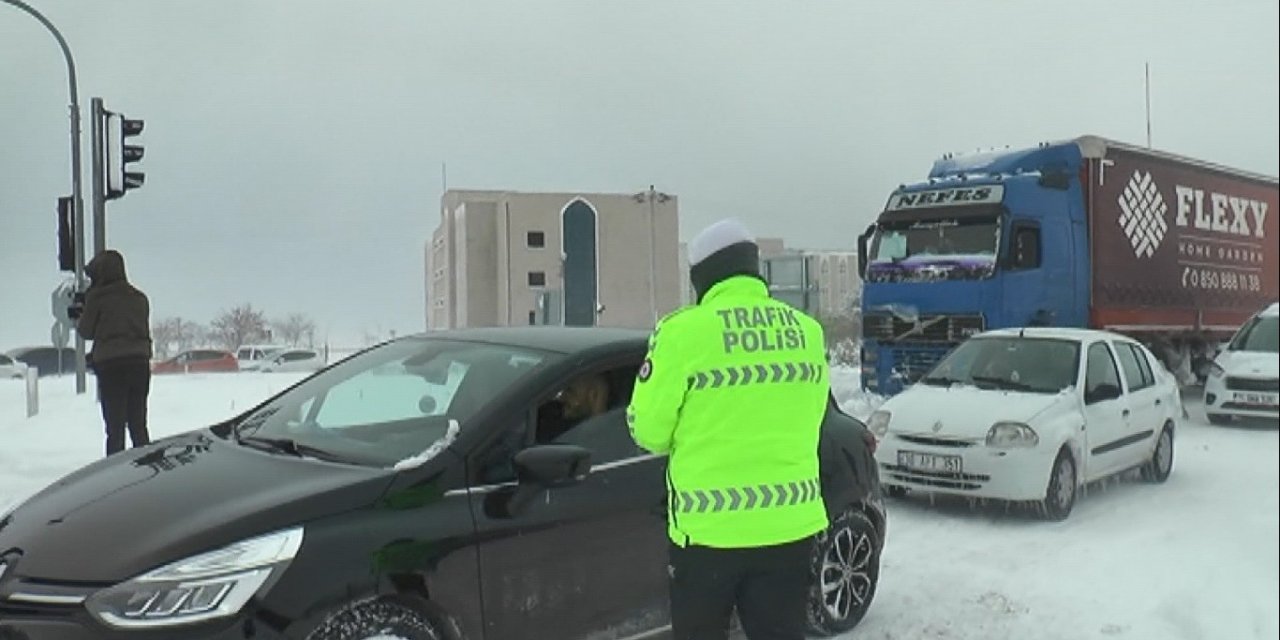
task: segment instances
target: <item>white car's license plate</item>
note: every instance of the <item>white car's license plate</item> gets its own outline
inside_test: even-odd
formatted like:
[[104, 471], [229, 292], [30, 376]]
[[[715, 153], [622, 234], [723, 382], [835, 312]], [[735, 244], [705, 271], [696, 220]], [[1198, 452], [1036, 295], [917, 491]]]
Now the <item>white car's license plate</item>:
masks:
[[950, 473], [961, 473], [962, 469], [961, 456], [939, 455], [909, 451], [899, 451], [897, 455], [899, 465], [911, 470]]
[[1265, 407], [1274, 407], [1280, 404], [1280, 395], [1275, 394], [1261, 393], [1234, 392], [1233, 400], [1237, 403], [1247, 405]]

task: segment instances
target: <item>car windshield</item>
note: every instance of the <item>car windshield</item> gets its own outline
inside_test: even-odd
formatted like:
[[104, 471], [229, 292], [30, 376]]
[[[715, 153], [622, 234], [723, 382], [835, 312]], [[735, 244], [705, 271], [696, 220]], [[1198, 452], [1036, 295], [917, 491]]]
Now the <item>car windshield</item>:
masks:
[[928, 279], [976, 279], [990, 276], [994, 272], [999, 238], [998, 217], [990, 216], [922, 221], [882, 222], [871, 243], [868, 281], [890, 281]]
[[1280, 316], [1258, 316], [1245, 325], [1233, 339], [1228, 349], [1232, 351], [1243, 351], [1273, 353], [1280, 353]]
[[947, 386], [954, 384], [965, 384], [988, 388], [1037, 393], [1055, 393], [1076, 384], [1080, 352], [1079, 343], [1071, 340], [1031, 337], [983, 337], [971, 339], [960, 345], [938, 364], [921, 382], [928, 385]]
[[439, 449], [440, 443], [455, 437], [478, 412], [536, 367], [550, 363], [556, 355], [511, 346], [413, 337], [385, 344], [357, 355], [305, 381], [247, 416], [236, 427], [236, 438], [248, 446], [286, 442], [290, 451], [306, 450], [323, 453], [323, 457], [385, 468]]

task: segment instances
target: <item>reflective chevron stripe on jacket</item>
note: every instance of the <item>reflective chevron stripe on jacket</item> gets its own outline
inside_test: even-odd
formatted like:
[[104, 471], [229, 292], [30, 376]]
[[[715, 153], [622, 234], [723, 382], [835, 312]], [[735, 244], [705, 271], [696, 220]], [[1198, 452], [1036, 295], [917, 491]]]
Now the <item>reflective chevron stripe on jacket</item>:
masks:
[[818, 383], [822, 381], [822, 367], [809, 362], [788, 362], [781, 363], [732, 366], [705, 370], [697, 372], [687, 378], [688, 388], [692, 390], [754, 384], [807, 382]]
[[741, 487], [734, 488], [680, 491], [673, 495], [671, 508], [675, 511], [683, 513], [711, 513], [798, 505], [813, 501], [820, 497], [820, 482], [816, 479], [806, 481]]

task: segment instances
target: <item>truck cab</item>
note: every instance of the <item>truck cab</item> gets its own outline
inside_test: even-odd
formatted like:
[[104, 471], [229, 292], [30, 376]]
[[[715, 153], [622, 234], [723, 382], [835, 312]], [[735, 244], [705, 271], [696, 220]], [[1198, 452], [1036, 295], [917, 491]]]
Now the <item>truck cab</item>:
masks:
[[935, 163], [926, 180], [895, 189], [874, 224], [859, 238], [859, 270], [864, 280], [862, 372], [864, 389], [890, 396], [916, 381], [954, 347], [976, 333], [989, 329], [1017, 326], [1085, 327], [1088, 322], [1088, 250], [1082, 156], [1077, 144], [1059, 144], [1021, 150], [978, 154], [961, 158], [946, 156]]

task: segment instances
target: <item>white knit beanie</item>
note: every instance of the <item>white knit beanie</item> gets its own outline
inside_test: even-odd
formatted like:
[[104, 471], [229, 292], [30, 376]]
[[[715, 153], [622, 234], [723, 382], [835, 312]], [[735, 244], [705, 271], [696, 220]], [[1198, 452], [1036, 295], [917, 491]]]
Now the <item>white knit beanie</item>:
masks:
[[741, 221], [735, 218], [726, 218], [712, 224], [699, 233], [688, 245], [688, 256], [690, 265], [696, 265], [718, 251], [735, 244], [745, 242], [754, 243], [755, 239], [753, 235]]

